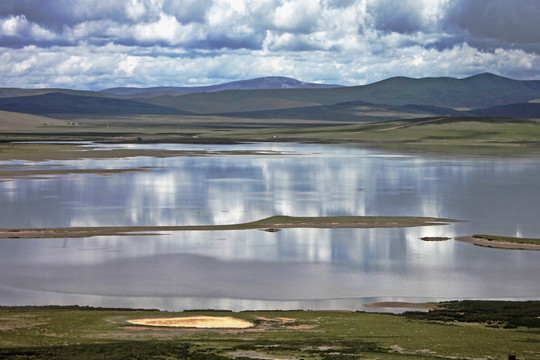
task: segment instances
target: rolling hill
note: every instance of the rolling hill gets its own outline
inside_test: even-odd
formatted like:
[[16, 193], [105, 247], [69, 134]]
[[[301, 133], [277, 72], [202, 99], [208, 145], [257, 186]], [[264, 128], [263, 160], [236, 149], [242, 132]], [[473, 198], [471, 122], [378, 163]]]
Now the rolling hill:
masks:
[[61, 93], [46, 93], [48, 94], [6, 98], [0, 98], [0, 110], [11, 112], [15, 112], [39, 115], [59, 115], [64, 114], [87, 115], [189, 115], [190, 113], [183, 111], [165, 107], [128, 100], [112, 99], [99, 97], [72, 95]]
[[305, 107], [301, 107], [260, 111], [248, 111], [222, 114], [230, 117], [234, 117], [258, 119], [291, 119], [320, 120], [340, 122], [351, 122], [384, 121], [402, 119], [417, 118], [434, 116], [459, 116], [470, 115], [469, 112], [459, 111], [448, 108], [434, 106], [420, 105], [409, 105], [399, 106], [367, 103], [362, 101], [352, 101], [330, 105], [313, 105]]
[[202, 114], [209, 114], [281, 109], [297, 107], [324, 105], [332, 105], [347, 102], [362, 101], [373, 104], [438, 106], [439, 107], [467, 110], [528, 102], [540, 98], [540, 81], [524, 81], [514, 80], [487, 73], [462, 79], [448, 78], [432, 78], [414, 79], [402, 77], [395, 77], [368, 85], [325, 89], [282, 89], [234, 90], [206, 93], [196, 93], [179, 96], [161, 96], [136, 100]]
[[439, 116], [481, 116], [540, 117], [540, 103], [536, 102], [540, 97], [540, 81], [520, 81], [485, 73], [461, 79], [443, 77], [415, 79], [403, 77], [394, 77], [368, 85], [347, 87], [306, 83], [291, 78], [271, 77], [240, 81], [206, 87], [187, 88], [183, 87], [129, 88], [108, 89], [98, 92], [63, 89], [0, 89], [0, 110], [4, 111], [51, 116], [84, 115], [88, 117], [94, 116], [151, 115], [188, 115], [223, 116], [247, 119], [295, 119], [351, 122], [380, 121], [418, 117]]
[[65, 126], [66, 124], [64, 121], [41, 116], [12, 112], [0, 111], [0, 131], [23, 130], [34, 129], [38, 127], [49, 126]]
[[513, 104], [499, 106], [487, 108], [477, 109], [470, 112], [473, 114], [479, 116], [504, 116], [513, 117], [536, 118], [540, 118], [540, 103], [517, 103]]

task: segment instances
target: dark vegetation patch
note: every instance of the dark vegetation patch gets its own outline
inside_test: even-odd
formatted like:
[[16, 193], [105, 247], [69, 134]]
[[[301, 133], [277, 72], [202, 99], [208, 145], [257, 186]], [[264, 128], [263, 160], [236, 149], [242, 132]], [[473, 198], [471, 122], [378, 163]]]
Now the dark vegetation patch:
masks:
[[476, 323], [480, 323], [494, 327], [515, 328], [517, 327], [540, 328], [540, 301], [511, 302], [509, 301], [454, 301], [439, 303], [436, 310], [431, 310], [427, 313], [413, 312], [407, 312], [403, 315], [412, 319], [423, 319], [433, 321]]
[[161, 359], [204, 360], [217, 360], [230, 359], [227, 357], [218, 355], [210, 351], [200, 350], [190, 344], [182, 343], [175, 341], [121, 341], [117, 342], [61, 346], [53, 346], [10, 348], [0, 348], [0, 359], [50, 359], [67, 360], [78, 359], [82, 360], [89, 359], [105, 359], [109, 360], [138, 359]]
[[449, 240], [452, 238], [446, 237], [422, 237], [421, 240], [426, 241], [444, 241]]

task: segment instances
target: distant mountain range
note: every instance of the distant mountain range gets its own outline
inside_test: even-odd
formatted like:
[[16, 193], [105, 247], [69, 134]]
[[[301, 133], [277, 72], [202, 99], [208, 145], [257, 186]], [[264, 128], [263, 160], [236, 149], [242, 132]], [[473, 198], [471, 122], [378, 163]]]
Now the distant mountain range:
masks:
[[340, 85], [334, 85], [302, 82], [298, 80], [286, 77], [264, 77], [252, 79], [237, 81], [208, 86], [190, 87], [151, 87], [147, 88], [125, 87], [112, 88], [101, 90], [102, 93], [123, 96], [152, 97], [158, 95], [170, 95], [172, 96], [181, 94], [209, 92], [217, 92], [231, 90], [247, 90], [270, 89], [300, 89], [316, 88], [321, 89], [341, 87]]
[[242, 118], [327, 120], [344, 122], [392, 120], [402, 118], [437, 116], [496, 116], [540, 118], [540, 81], [520, 81], [485, 73], [462, 79], [444, 77], [415, 79], [403, 77], [395, 77], [367, 85], [350, 87], [309, 83], [283, 77], [268, 77], [201, 87], [112, 88], [95, 92], [66, 89], [22, 89], [6, 88], [0, 89], [0, 110], [53, 117], [65, 117], [71, 114], [89, 117], [93, 116], [148, 115], [193, 115], [233, 116]]

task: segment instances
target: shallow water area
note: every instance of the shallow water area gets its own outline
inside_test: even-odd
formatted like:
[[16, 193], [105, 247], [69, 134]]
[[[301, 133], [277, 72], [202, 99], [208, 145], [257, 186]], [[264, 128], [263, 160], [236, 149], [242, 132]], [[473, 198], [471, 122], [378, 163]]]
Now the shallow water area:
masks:
[[450, 237], [480, 233], [539, 238], [540, 191], [536, 188], [540, 174], [540, 157], [516, 157], [446, 156], [377, 151], [345, 146], [259, 143], [231, 145], [191, 145], [175, 144], [97, 145], [101, 148], [134, 148], [209, 151], [206, 156], [146, 157], [25, 163], [25, 166], [112, 169], [152, 167], [146, 172], [117, 173], [107, 176], [79, 173], [40, 179], [17, 179], [0, 183], [0, 228], [100, 226], [189, 225], [235, 224], [257, 220], [275, 215], [306, 216], [421, 216], [459, 219], [467, 221], [443, 226], [373, 229], [286, 229], [273, 233], [255, 230], [171, 232], [148, 236], [119, 236], [76, 239], [0, 239], [0, 305], [23, 305], [68, 304], [154, 308], [173, 310], [209, 308], [238, 310], [257, 309], [332, 309], [369, 310], [362, 305], [374, 301], [398, 301], [415, 302], [454, 299], [540, 299], [540, 284], [535, 277], [540, 269], [540, 252], [488, 249], [453, 241], [425, 242], [418, 239], [424, 236]]

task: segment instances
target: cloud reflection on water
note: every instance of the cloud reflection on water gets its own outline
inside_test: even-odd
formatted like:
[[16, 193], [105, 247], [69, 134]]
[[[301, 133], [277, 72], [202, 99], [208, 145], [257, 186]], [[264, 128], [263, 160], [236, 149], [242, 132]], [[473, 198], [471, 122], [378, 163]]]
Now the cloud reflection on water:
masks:
[[396, 215], [458, 218], [470, 221], [446, 226], [379, 229], [286, 229], [274, 234], [257, 230], [177, 232], [155, 236], [99, 237], [84, 239], [0, 240], [0, 286], [7, 289], [0, 299], [0, 303], [19, 300], [32, 303], [56, 298], [55, 303], [82, 298], [82, 303], [144, 305], [166, 308], [194, 303], [239, 308], [282, 306], [309, 307], [359, 304], [359, 298], [449, 298], [537, 296], [540, 290], [533, 274], [538, 273], [538, 253], [483, 249], [456, 242], [424, 242], [418, 239], [424, 236], [453, 236], [484, 232], [513, 235], [517, 230], [526, 237], [539, 234], [537, 180], [540, 175], [540, 162], [534, 158], [474, 158], [389, 154], [351, 148], [310, 145], [272, 144], [269, 149], [289, 152], [286, 156], [230, 156], [86, 160], [64, 163], [70, 166], [119, 168], [159, 166], [150, 172], [117, 174], [111, 176], [73, 175], [45, 180], [20, 179], [0, 184], [1, 227], [49, 226], [164, 225], [230, 224], [256, 220], [275, 215], [311, 216], [358, 215]]

